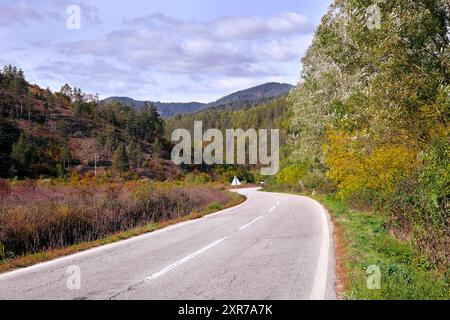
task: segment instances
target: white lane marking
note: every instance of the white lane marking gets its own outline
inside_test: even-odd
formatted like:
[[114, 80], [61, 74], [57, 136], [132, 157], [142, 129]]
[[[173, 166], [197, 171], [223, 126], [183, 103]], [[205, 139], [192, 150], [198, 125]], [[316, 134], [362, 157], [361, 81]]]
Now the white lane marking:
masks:
[[269, 213], [273, 211], [276, 207], [276, 206], [272, 207], [268, 212]]
[[153, 280], [172, 270], [173, 269], [190, 260], [204, 252], [210, 249], [226, 239], [226, 237], [224, 237], [220, 239], [196, 251], [185, 257], [170, 265], [166, 267], [160, 271], [146, 278], [146, 280]]
[[279, 205], [280, 203], [280, 201], [278, 201], [277, 200], [276, 205]]
[[243, 230], [247, 228], [249, 226], [257, 221], [263, 217], [264, 216], [260, 216], [256, 218], [250, 222], [243, 226], [239, 228], [239, 230]]
[[328, 215], [322, 205], [318, 202], [314, 200], [314, 201], [320, 208], [322, 229], [321, 232], [321, 245], [316, 269], [314, 279], [311, 295], [311, 300], [324, 300], [325, 298], [329, 261], [328, 263], [329, 254], [330, 238], [328, 222]]

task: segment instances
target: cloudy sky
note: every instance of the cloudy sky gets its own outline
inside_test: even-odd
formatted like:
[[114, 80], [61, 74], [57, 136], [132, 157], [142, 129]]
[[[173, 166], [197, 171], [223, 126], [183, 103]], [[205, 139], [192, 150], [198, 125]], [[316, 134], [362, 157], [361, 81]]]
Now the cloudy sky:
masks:
[[[116, 96], [128, 96], [142, 100], [210, 102], [234, 91], [271, 81], [294, 83], [298, 81], [301, 68], [300, 59], [311, 41], [315, 29], [331, 1], [327, 0], [131, 0], [124, 1], [92, 0], [79, 2], [70, 0], [0, 0], [0, 65], [12, 64], [22, 68], [30, 82], [57, 90], [65, 83], [79, 87], [85, 92], [99, 93], [101, 97]], [[80, 10], [80, 29], [76, 28], [76, 13], [70, 5], [77, 5]]]

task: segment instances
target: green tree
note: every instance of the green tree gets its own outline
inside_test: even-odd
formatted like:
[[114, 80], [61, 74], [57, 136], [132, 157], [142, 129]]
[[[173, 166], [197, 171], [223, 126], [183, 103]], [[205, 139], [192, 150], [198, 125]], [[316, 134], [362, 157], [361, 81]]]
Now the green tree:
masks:
[[60, 94], [64, 96], [69, 99], [71, 99], [73, 96], [73, 91], [71, 87], [67, 84], [66, 84], [62, 86], [60, 90]]
[[153, 102], [150, 107], [150, 117], [151, 127], [154, 135], [158, 135], [158, 136], [163, 134], [163, 129], [164, 129], [162, 120], [161, 119], [158, 111], [157, 110], [156, 106]]
[[27, 173], [30, 171], [30, 167], [37, 159], [37, 151], [32, 137], [30, 133], [26, 132], [21, 134], [17, 142], [12, 146], [11, 157], [14, 166], [15, 166], [19, 169], [21, 173]]
[[71, 154], [69, 147], [65, 146], [62, 146], [60, 149], [60, 164], [62, 165], [62, 169], [64, 172], [65, 173], [67, 169], [68, 170], [70, 166]]
[[129, 160], [127, 154], [126, 149], [123, 144], [119, 144], [114, 154], [113, 161], [112, 165], [114, 169], [121, 171], [125, 171], [129, 169]]
[[[335, 0], [317, 29], [311, 46], [303, 58], [302, 80], [291, 93], [292, 113], [290, 128], [290, 162], [310, 163], [309, 172], [319, 172], [331, 180], [343, 198], [366, 205], [377, 205], [384, 209], [389, 202], [390, 211], [403, 228], [401, 232], [416, 237], [424, 251], [428, 250], [434, 261], [449, 261], [444, 239], [449, 235], [448, 221], [441, 218], [441, 212], [448, 212], [448, 198], [441, 193], [448, 184], [448, 178], [442, 172], [448, 169], [448, 153], [449, 137], [448, 122], [450, 115], [450, 3], [446, 0], [405, 0], [371, 1]], [[367, 9], [375, 3], [379, 8], [381, 25], [372, 29], [367, 22]]]
[[57, 163], [56, 166], [56, 170], [58, 178], [62, 179], [63, 178], [65, 177], [65, 171], [62, 164], [61, 163]]
[[10, 93], [16, 96], [16, 97], [20, 97], [24, 95], [28, 91], [27, 86], [25, 79], [24, 73], [23, 73], [22, 69], [17, 69], [17, 67], [10, 65], [4, 67], [1, 73], [2, 75], [0, 79], [0, 83], [2, 87]]
[[139, 143], [137, 143], [131, 142], [127, 147], [127, 153], [130, 166], [130, 167], [139, 169], [141, 166], [143, 158], [142, 151], [142, 149]]

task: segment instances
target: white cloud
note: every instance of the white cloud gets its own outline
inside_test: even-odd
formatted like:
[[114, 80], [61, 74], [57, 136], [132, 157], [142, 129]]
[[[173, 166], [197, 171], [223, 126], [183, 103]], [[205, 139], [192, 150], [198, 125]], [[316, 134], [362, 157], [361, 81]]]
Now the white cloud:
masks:
[[274, 33], [280, 34], [293, 33], [303, 33], [301, 34], [312, 32], [312, 26], [313, 25], [309, 24], [308, 20], [305, 16], [290, 12], [286, 12], [271, 18], [267, 22], [267, 29]]
[[305, 16], [294, 13], [283, 13], [266, 19], [258, 17], [226, 17], [212, 21], [209, 24], [212, 36], [217, 39], [257, 39], [275, 36], [294, 34], [302, 34], [312, 32], [312, 28]]
[[251, 79], [244, 77], [229, 77], [231, 78], [226, 78], [213, 81], [211, 83], [209, 86], [211, 90], [212, 89], [216, 91], [220, 91], [231, 92], [254, 86], [260, 84], [259, 79]]
[[[247, 16], [228, 16], [204, 22], [182, 20], [160, 14], [154, 14], [125, 21], [123, 26], [112, 30], [103, 35], [101, 31], [92, 36], [81, 35], [77, 40], [58, 42], [37, 39], [29, 42], [34, 50], [51, 52], [47, 62], [34, 69], [44, 83], [49, 78], [52, 84], [66, 83], [98, 92], [102, 95], [110, 94], [154, 98], [156, 93], [162, 99], [166, 99], [176, 93], [188, 97], [200, 97], [194, 100], [205, 100], [248, 87], [271, 81], [283, 82], [293, 78], [292, 72], [297, 72], [298, 61], [312, 38], [312, 27], [304, 16], [294, 13], [281, 13], [266, 18]], [[65, 4], [66, 0], [55, 0], [60, 7]], [[153, 78], [158, 78], [159, 86]]]
[[224, 17], [207, 22], [184, 21], [160, 14], [155, 14], [124, 21], [128, 28], [112, 31], [102, 38], [62, 43], [58, 45], [56, 49], [68, 56], [75, 56], [84, 55], [94, 57], [102, 56], [115, 59], [119, 63], [126, 65], [131, 69], [142, 70], [179, 74], [215, 75], [222, 76], [254, 78], [264, 76], [276, 76], [278, 72], [274, 66], [268, 67], [268, 61], [282, 62], [300, 58], [301, 53], [306, 47], [307, 41], [311, 35], [311, 28], [306, 18], [295, 13], [283, 13], [267, 18], [238, 16], [234, 17]]
[[273, 60], [280, 61], [286, 61], [294, 59], [300, 60], [301, 55], [302, 55], [312, 42], [313, 36], [309, 35], [310, 36], [301, 36], [295, 37], [288, 39], [272, 40], [255, 49], [268, 58]]
[[282, 13], [266, 19], [260, 17], [250, 16], [228, 16], [205, 22], [184, 21], [160, 14], [152, 14], [147, 16], [124, 20], [125, 25], [144, 27], [148, 30], [156, 31], [159, 33], [175, 33], [185, 36], [196, 36], [212, 40], [239, 40], [258, 39], [276, 36], [294, 34], [305, 34], [313, 32], [313, 27], [306, 17], [295, 13], [290, 12], [286, 13]]
[[[33, 5], [35, 1], [29, 1], [22, 0], [6, 4], [0, 4], [0, 26], [7, 27], [14, 27], [18, 25], [27, 26], [33, 23], [39, 22], [40, 23], [50, 20], [63, 22], [66, 18], [66, 8], [74, 2], [70, 0], [53, 0], [53, 7], [46, 9], [41, 9]], [[83, 2], [77, 2], [76, 4], [80, 6], [82, 14], [82, 18], [89, 23], [96, 26], [102, 22], [98, 16], [98, 9]]]
[[19, 2], [13, 3], [0, 5], [0, 26], [13, 26], [18, 24], [21, 25], [28, 25], [30, 22], [43, 21], [45, 16], [48, 14], [42, 13], [30, 7], [26, 2], [22, 1], [17, 1]]
[[105, 94], [105, 91], [114, 92], [120, 92], [127, 93], [140, 91], [144, 86], [156, 86], [157, 82], [143, 72], [138, 72], [124, 68], [118, 67], [112, 64], [99, 59], [87, 61], [65, 61], [61, 60], [44, 63], [40, 66], [35, 68], [40, 77], [52, 79], [61, 85], [65, 83], [70, 79], [71, 85], [83, 88], [88, 88], [101, 94]]

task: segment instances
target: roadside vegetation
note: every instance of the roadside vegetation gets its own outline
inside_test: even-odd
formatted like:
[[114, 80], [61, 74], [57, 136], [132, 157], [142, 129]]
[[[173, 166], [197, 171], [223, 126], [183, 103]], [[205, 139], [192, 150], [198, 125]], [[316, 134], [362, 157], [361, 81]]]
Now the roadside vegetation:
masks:
[[34, 259], [22, 257], [36, 253], [40, 254], [33, 256], [38, 260], [46, 256], [45, 252], [60, 249], [59, 253], [65, 253], [99, 244], [113, 240], [115, 234], [117, 240], [141, 233], [151, 231], [159, 227], [188, 218], [197, 218], [205, 214], [239, 203], [243, 199], [228, 192], [223, 185], [196, 185], [183, 182], [166, 182], [136, 181], [124, 183], [107, 182], [99, 180], [86, 179], [70, 183], [50, 181], [38, 182], [31, 180], [19, 181], [11, 183], [5, 180], [0, 180], [0, 261], [0, 271], [3, 265], [10, 266], [15, 264], [14, 260], [33, 262]]
[[[421, 254], [414, 243], [400, 240], [389, 231], [386, 217], [366, 211], [351, 209], [333, 195], [319, 195], [315, 198], [327, 207], [336, 227], [340, 230], [335, 236], [335, 241], [339, 242], [342, 247], [338, 255], [338, 283], [343, 299], [381, 299], [386, 300], [439, 299], [446, 300], [450, 299], [449, 283], [450, 275], [448, 270], [433, 268], [427, 257]], [[380, 268], [381, 275], [380, 289], [369, 289], [367, 282], [368, 277], [374, 273], [368, 270], [368, 266], [376, 266]]]
[[[328, 190], [309, 190], [298, 187], [290, 187], [280, 184], [272, 183], [264, 187], [264, 191], [289, 193], [312, 197], [323, 204], [327, 209], [333, 222], [333, 232], [336, 260], [336, 282], [335, 287], [339, 299], [360, 300], [450, 300], [450, 271], [442, 267], [438, 268], [430, 262], [428, 257], [424, 255], [413, 239], [400, 239], [389, 227], [389, 217], [367, 208], [353, 208], [346, 202], [342, 201], [336, 193]], [[367, 283], [373, 273], [368, 267], [375, 266], [380, 269], [380, 287], [376, 289], [369, 287]]]
[[[288, 149], [289, 158], [284, 159], [282, 170], [273, 183], [286, 185], [293, 189], [335, 192], [338, 199], [352, 207], [367, 210], [384, 219], [383, 226], [396, 238], [412, 245], [417, 255], [431, 268], [448, 270], [450, 258], [450, 134], [448, 126], [450, 118], [450, 41], [448, 32], [450, 25], [449, 2], [445, 0], [395, 0], [376, 3], [380, 9], [380, 27], [369, 29], [365, 13], [371, 1], [339, 1], [333, 2], [318, 28], [312, 44], [303, 58], [303, 69], [300, 82], [287, 99], [291, 104]], [[356, 237], [359, 233], [358, 228], [353, 228]]]
[[[266, 181], [266, 190], [312, 195], [328, 207], [334, 221], [337, 259], [338, 290], [345, 299], [449, 299], [450, 224], [450, 132], [448, 126], [450, 119], [450, 40], [448, 31], [450, 27], [450, 4], [443, 0], [396, 0], [377, 3], [381, 13], [380, 28], [368, 29], [366, 11], [371, 2], [338, 0], [332, 4], [317, 30], [312, 44], [303, 58], [303, 69], [300, 82], [288, 97], [290, 108], [288, 114], [288, 142], [280, 173]], [[366, 282], [368, 277], [367, 270], [371, 265], [379, 266], [381, 273], [381, 289], [369, 289]]]

